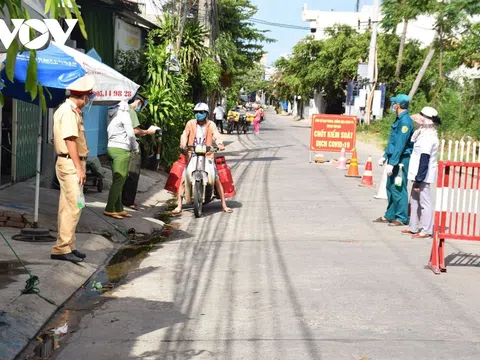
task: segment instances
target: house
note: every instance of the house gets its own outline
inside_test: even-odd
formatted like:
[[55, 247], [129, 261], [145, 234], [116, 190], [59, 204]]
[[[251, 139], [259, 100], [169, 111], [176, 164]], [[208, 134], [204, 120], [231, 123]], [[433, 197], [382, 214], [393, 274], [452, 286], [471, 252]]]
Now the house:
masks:
[[[53, 114], [50, 111], [44, 115], [38, 106], [28, 103], [22, 101], [18, 101], [5, 96], [4, 99], [4, 106], [0, 108], [0, 121], [2, 125], [0, 129], [0, 188], [4, 187], [16, 182], [22, 181], [35, 176], [36, 172], [35, 168], [37, 153], [37, 141], [39, 130], [41, 128], [43, 138], [46, 138], [49, 120]], [[32, 19], [42, 19], [46, 18], [44, 11], [45, 0], [24, 0], [23, 2]], [[8, 17], [0, 15], [0, 19], [9, 21]], [[42, 127], [38, 127], [41, 123]]]
[[[2, 123], [0, 141], [3, 146], [0, 146], [0, 187], [28, 179], [36, 175], [36, 169], [32, 165], [36, 164], [38, 135], [41, 123], [42, 137], [42, 171], [45, 176], [41, 182], [42, 186], [49, 187], [53, 185], [49, 179], [55, 179], [54, 165], [56, 157], [53, 146], [53, 117], [54, 109], [49, 109], [44, 116], [38, 106], [5, 97], [5, 103], [0, 112], [0, 119]], [[66, 44], [85, 53], [93, 48], [103, 63], [115, 67], [115, 55], [117, 50], [138, 50], [144, 43], [148, 30], [156, 26], [141, 14], [140, 5], [136, 2], [124, 0], [117, 1], [109, 0], [77, 0], [85, 25], [88, 36], [87, 40], [83, 38], [77, 25]], [[87, 140], [91, 151], [89, 156], [96, 157], [106, 154], [107, 138], [107, 106], [93, 106], [89, 112], [84, 116]], [[47, 17], [44, 13], [45, 0], [25, 0], [24, 3], [32, 18], [41, 19]]]
[[[305, 3], [302, 13], [302, 21], [310, 23], [311, 30], [316, 40], [321, 40], [326, 38], [325, 29], [336, 24], [348, 25], [362, 33], [368, 31], [370, 22], [375, 18], [375, 7], [372, 5], [365, 5], [357, 12], [320, 11], [307, 9], [307, 5]], [[420, 16], [415, 20], [408, 23], [407, 40], [418, 40], [424, 46], [431, 44], [435, 34], [434, 25], [435, 21], [433, 17], [427, 16]], [[398, 24], [396, 31], [397, 35], [401, 36], [403, 29], [403, 24]], [[380, 12], [379, 17], [379, 22], [384, 17]], [[378, 31], [382, 31], [381, 27], [377, 27]]]

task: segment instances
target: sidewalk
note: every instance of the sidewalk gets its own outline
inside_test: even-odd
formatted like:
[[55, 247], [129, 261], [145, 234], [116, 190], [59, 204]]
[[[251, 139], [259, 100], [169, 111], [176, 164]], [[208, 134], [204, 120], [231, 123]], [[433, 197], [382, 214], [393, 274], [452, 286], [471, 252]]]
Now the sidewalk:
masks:
[[[104, 167], [105, 175], [103, 193], [98, 193], [94, 187], [86, 188], [85, 195], [87, 208], [83, 210], [77, 232], [77, 247], [87, 254], [86, 261], [78, 265], [72, 263], [50, 260], [50, 252], [53, 242], [36, 243], [12, 240], [12, 236], [20, 233], [20, 229], [0, 227], [0, 231], [7, 239], [31, 272], [40, 278], [40, 294], [54, 301], [55, 306], [35, 295], [20, 295], [28, 276], [3, 239], [0, 239], [0, 359], [5, 360], [13, 359], [36, 334], [46, 322], [68, 298], [72, 296], [127, 240], [124, 236], [114, 229], [109, 223], [113, 223], [123, 230], [135, 228], [136, 232], [149, 235], [163, 229], [163, 222], [155, 218], [165, 204], [172, 196], [163, 189], [167, 175], [163, 173], [150, 171], [142, 169], [136, 200], [140, 211], [131, 211], [133, 217], [117, 220], [102, 215], [106, 202], [111, 182], [111, 170]], [[31, 180], [0, 190], [0, 210], [24, 214], [28, 221], [33, 222], [35, 185], [35, 179]], [[41, 188], [38, 228], [50, 229], [52, 235], [56, 237], [59, 190]]]

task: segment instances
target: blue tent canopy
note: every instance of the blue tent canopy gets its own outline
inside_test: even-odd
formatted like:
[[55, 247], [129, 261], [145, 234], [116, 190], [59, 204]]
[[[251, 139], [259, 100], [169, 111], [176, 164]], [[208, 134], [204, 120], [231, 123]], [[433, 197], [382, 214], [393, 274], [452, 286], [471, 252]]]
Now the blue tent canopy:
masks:
[[[46, 49], [41, 51], [37, 51], [37, 78], [39, 83], [49, 90], [44, 89], [47, 107], [55, 107], [61, 103], [65, 98], [65, 89], [73, 82], [87, 73], [76, 60], [54, 45], [52, 44]], [[18, 53], [16, 60], [14, 76], [14, 81], [10, 82], [7, 77], [5, 69], [1, 72], [0, 76], [5, 85], [0, 91], [7, 96], [16, 99], [36, 104], [40, 103], [38, 97], [32, 102], [29, 92], [25, 92], [25, 84], [30, 54], [28, 51]]]

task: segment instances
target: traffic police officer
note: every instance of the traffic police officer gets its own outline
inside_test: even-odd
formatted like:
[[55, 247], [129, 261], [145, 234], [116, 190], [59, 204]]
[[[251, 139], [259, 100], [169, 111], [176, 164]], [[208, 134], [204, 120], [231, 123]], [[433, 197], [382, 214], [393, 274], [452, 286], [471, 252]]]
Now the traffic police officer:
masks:
[[[389, 223], [389, 226], [405, 226], [408, 222], [408, 202], [407, 179], [409, 164], [413, 146], [411, 140], [414, 130], [413, 122], [408, 111], [410, 100], [408, 96], [404, 94], [398, 94], [397, 96], [390, 99], [392, 104], [392, 110], [396, 113], [397, 117], [391, 128], [391, 131], [386, 151], [379, 163], [382, 166], [387, 163], [386, 171], [388, 176], [387, 183], [387, 189], [388, 205], [387, 210], [384, 216], [374, 220], [374, 222], [385, 223]], [[400, 169], [399, 164], [403, 164], [402, 173], [403, 180], [401, 186], [396, 186], [395, 181]]]
[[77, 200], [81, 187], [86, 182], [86, 161], [89, 150], [86, 141], [82, 115], [82, 109], [89, 104], [93, 96], [92, 92], [95, 82], [93, 78], [87, 75], [69, 85], [67, 89], [69, 92], [67, 100], [58, 108], [54, 115], [54, 145], [58, 158], [56, 162], [56, 173], [60, 186], [60, 192], [58, 218], [58, 235], [56, 243], [53, 247], [51, 253], [52, 259], [76, 262], [82, 262], [86, 255], [77, 250], [75, 244], [75, 232], [82, 210], [78, 207]]

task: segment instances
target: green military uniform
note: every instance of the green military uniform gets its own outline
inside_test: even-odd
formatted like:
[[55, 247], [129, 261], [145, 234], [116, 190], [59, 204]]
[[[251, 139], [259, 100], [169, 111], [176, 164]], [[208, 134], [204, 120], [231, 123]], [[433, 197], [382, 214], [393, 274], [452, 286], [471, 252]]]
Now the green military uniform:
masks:
[[[413, 122], [407, 109], [404, 112], [397, 116], [397, 120], [393, 123], [386, 151], [383, 156], [387, 161], [388, 164], [393, 166], [393, 174], [387, 178], [387, 188], [388, 206], [384, 218], [390, 221], [398, 220], [404, 224], [408, 224], [408, 201], [407, 180], [409, 164], [413, 146], [411, 140], [414, 130]], [[398, 188], [395, 184], [395, 179], [398, 174], [400, 168], [398, 165], [403, 163], [402, 178], [403, 176], [402, 186]]]
[[[122, 201], [123, 205], [129, 207], [135, 205], [135, 199], [137, 192], [139, 180], [141, 169], [141, 153], [131, 152], [131, 157], [128, 172], [128, 176], [125, 182], [122, 193]], [[132, 122], [132, 126], [134, 129], [140, 126], [140, 123], [136, 111], [130, 107], [129, 112]]]

